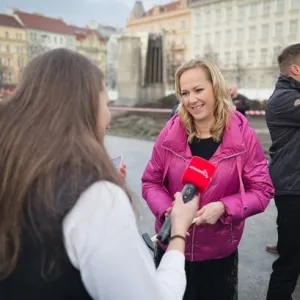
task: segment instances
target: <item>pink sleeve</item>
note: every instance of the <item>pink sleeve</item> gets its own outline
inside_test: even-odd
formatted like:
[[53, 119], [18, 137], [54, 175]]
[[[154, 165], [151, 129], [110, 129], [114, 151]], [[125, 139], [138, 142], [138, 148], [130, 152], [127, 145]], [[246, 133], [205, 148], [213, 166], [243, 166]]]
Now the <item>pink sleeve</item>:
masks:
[[274, 190], [268, 170], [267, 161], [259, 141], [253, 129], [249, 127], [244, 134], [246, 138], [245, 142], [247, 151], [245, 157], [241, 159], [242, 168], [241, 169], [241, 174], [244, 190], [240, 193], [225, 197], [220, 200], [224, 203], [226, 211], [226, 216], [221, 219], [225, 223], [230, 223], [236, 221], [241, 221], [249, 217], [260, 213], [264, 211], [273, 197], [274, 195]]
[[149, 207], [156, 218], [162, 221], [164, 220], [164, 214], [167, 209], [171, 206], [173, 201], [173, 197], [169, 193], [165, 187], [163, 183], [164, 179], [164, 174], [166, 159], [166, 150], [162, 146], [162, 142], [166, 133], [164, 128], [159, 135], [154, 145], [152, 155], [147, 165], [142, 177], [142, 194]]

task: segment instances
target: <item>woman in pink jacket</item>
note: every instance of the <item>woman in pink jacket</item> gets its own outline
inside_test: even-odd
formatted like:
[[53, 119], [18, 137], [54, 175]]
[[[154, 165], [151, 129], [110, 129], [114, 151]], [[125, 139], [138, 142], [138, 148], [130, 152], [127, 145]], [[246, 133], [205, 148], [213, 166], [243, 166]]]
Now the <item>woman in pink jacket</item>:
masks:
[[[198, 214], [198, 223], [190, 227], [185, 250], [187, 285], [184, 300], [238, 300], [237, 290], [238, 254], [237, 249], [242, 236], [246, 218], [264, 211], [273, 195], [274, 191], [267, 168], [267, 163], [260, 143], [254, 131], [249, 125], [247, 119], [235, 110], [223, 77], [217, 67], [207, 60], [193, 60], [181, 66], [176, 73], [176, 94], [181, 101], [176, 115], [168, 122], [158, 137], [154, 146], [152, 156], [142, 177], [142, 190], [143, 196], [156, 218], [156, 232], [160, 229], [166, 216], [171, 209], [175, 193], [182, 190], [181, 177], [188, 163], [192, 156], [199, 156], [213, 163], [217, 168], [214, 176], [206, 191], [201, 194]], [[164, 245], [160, 244], [156, 248], [155, 259], [157, 266], [165, 250]]]

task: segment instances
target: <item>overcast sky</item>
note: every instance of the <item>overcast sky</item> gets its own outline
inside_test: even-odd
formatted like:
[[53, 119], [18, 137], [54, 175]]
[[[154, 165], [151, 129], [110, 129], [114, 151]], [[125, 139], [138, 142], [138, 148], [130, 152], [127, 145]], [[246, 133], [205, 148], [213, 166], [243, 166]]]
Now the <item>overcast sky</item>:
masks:
[[[29, 12], [38, 12], [53, 17], [61, 17], [68, 23], [76, 24], [80, 26], [83, 26], [88, 24], [90, 20], [96, 20], [104, 24], [119, 27], [123, 27], [126, 23], [127, 18], [136, 0], [50, 0], [0, 0], [0, 11], [3, 12], [8, 7], [14, 7]], [[144, 7], [147, 9], [156, 4], [162, 4], [172, 2], [172, 0], [143, 0]]]

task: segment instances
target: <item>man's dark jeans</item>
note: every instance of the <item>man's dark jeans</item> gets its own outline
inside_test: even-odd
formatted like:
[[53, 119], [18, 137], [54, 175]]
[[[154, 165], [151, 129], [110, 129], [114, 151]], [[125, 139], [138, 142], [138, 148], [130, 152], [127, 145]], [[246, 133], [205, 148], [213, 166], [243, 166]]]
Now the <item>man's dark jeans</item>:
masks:
[[278, 245], [277, 245], [279, 257], [273, 264], [273, 271], [271, 275], [267, 297], [267, 300], [292, 300], [292, 295], [295, 289], [300, 272], [300, 196], [281, 196], [279, 197], [275, 197], [275, 201], [278, 211], [277, 225], [278, 227]]

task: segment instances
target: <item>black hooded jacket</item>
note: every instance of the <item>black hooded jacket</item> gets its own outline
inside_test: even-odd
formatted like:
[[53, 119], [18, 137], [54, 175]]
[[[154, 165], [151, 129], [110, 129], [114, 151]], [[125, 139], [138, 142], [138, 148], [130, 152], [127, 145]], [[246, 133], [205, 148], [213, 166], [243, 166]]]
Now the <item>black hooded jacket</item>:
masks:
[[286, 195], [300, 195], [300, 121], [300, 82], [290, 77], [280, 76], [276, 84], [275, 89], [267, 104], [266, 111], [266, 121], [271, 135], [272, 145], [270, 148], [270, 153], [271, 161], [269, 167], [270, 173], [275, 189], [275, 196]]

